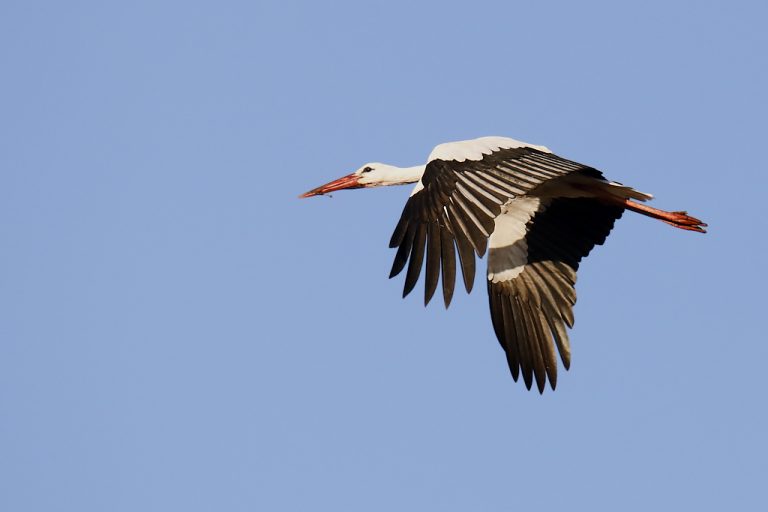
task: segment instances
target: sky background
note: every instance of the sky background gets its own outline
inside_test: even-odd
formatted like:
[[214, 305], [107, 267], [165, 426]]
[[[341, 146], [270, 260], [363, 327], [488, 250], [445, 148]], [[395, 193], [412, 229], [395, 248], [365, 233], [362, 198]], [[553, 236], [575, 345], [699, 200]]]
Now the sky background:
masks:
[[[4, 0], [0, 4], [0, 505], [1, 511], [594, 510], [766, 510], [768, 443], [766, 301], [766, 120], [768, 116], [768, 9], [765, 2], [188, 2], [47, 2]], [[471, 296], [458, 291], [448, 312], [436, 300], [425, 310], [420, 292], [401, 300], [402, 278], [387, 280], [394, 252], [386, 247], [410, 188], [339, 192], [331, 198], [297, 199], [298, 194], [374, 160], [401, 165], [421, 164], [437, 142], [500, 134], [547, 146], [561, 155], [600, 168], [609, 177], [656, 195], [655, 207], [688, 210], [711, 226], [703, 237], [628, 213], [580, 268], [571, 372], [560, 375], [557, 392], [540, 395], [512, 382], [489, 320], [482, 271]]]

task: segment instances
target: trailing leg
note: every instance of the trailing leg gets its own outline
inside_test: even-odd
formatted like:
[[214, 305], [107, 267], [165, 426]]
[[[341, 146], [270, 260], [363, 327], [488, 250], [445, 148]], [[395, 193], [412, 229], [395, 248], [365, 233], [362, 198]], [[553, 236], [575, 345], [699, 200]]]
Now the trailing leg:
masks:
[[658, 209], [626, 199], [623, 204], [626, 209], [636, 212], [649, 217], [661, 220], [666, 223], [681, 229], [705, 233], [707, 225], [697, 218], [690, 216], [684, 211], [673, 211], [671, 212]]

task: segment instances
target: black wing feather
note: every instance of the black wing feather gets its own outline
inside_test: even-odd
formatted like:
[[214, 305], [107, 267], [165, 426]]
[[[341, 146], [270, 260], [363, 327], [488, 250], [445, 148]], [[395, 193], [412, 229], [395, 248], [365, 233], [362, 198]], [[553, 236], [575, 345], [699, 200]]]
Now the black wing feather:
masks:
[[427, 226], [427, 243], [426, 262], [425, 285], [425, 305], [429, 303], [437, 288], [439, 280], [441, 253], [441, 237], [440, 233], [441, 229], [437, 221], [432, 221]]
[[426, 224], [420, 222], [416, 228], [412, 246], [410, 259], [406, 277], [405, 285], [403, 295], [404, 297], [411, 292], [418, 280], [422, 265], [424, 254], [426, 235]]
[[547, 379], [554, 390], [557, 382], [555, 346], [566, 369], [570, 368], [570, 347], [566, 328], [573, 325], [573, 307], [576, 297], [574, 288], [578, 266], [582, 258], [588, 255], [594, 246], [602, 244], [623, 211], [621, 207], [604, 204], [596, 200], [583, 198], [575, 199], [559, 198], [553, 200], [543, 212], [536, 213], [528, 223], [525, 239], [527, 246], [527, 261], [518, 275], [511, 279], [488, 283], [494, 328], [500, 343], [505, 349], [512, 374], [515, 379], [512, 362], [519, 362], [526, 386], [530, 389], [535, 379], [539, 391], [543, 392]]
[[445, 307], [447, 308], [451, 301], [453, 293], [456, 276], [455, 251], [454, 244], [454, 240], [449, 227], [440, 222], [440, 237], [443, 295]]
[[[455, 252], [458, 252], [465, 288], [471, 291], [475, 273], [475, 255], [482, 257], [487, 249], [487, 242], [495, 227], [494, 219], [500, 214], [504, 204], [516, 197], [524, 195], [543, 182], [587, 167], [530, 147], [500, 149], [479, 160], [449, 161], [437, 159], [429, 162], [421, 179], [423, 188], [410, 197], [390, 240], [390, 247], [398, 248], [390, 277], [397, 275], [405, 268], [406, 260], [410, 260], [404, 287], [404, 297], [414, 288], [420, 272], [425, 249], [427, 253], [425, 288], [425, 303], [429, 302], [435, 291], [440, 266], [443, 270], [443, 297], [447, 308], [452, 298], [455, 284]], [[437, 251], [438, 232], [440, 250]], [[436, 258], [440, 260], [440, 265], [436, 265]]]

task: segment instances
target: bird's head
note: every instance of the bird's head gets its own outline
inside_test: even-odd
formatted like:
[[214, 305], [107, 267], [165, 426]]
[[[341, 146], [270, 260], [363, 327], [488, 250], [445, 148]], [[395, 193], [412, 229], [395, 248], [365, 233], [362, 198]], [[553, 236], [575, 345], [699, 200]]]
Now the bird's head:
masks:
[[404, 170], [394, 166], [376, 162], [372, 162], [365, 164], [352, 173], [313, 189], [299, 196], [303, 198], [326, 194], [338, 190], [394, 185], [413, 182], [409, 176], [407, 180], [403, 173]]

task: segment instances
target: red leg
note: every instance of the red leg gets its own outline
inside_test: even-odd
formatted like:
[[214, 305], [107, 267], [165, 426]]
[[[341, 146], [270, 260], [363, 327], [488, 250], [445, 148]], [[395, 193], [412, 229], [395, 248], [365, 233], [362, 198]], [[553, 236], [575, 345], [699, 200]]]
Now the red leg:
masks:
[[676, 211], [670, 212], [654, 208], [627, 199], [622, 203], [626, 209], [645, 215], [652, 218], [658, 219], [677, 228], [704, 233], [707, 231], [704, 228], [708, 225], [697, 218], [690, 216], [684, 211]]

